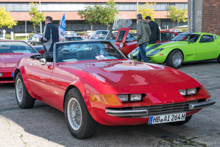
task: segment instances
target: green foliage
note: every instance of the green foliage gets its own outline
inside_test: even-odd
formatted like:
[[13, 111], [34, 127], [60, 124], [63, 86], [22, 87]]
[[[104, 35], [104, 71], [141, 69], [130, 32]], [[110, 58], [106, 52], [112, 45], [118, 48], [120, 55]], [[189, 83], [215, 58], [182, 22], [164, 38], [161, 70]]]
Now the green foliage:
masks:
[[90, 24], [91, 26], [91, 31], [92, 29], [93, 24], [97, 23], [98, 22], [97, 9], [98, 6], [96, 4], [94, 7], [88, 6], [87, 5], [86, 9], [78, 12], [78, 16], [79, 14], [81, 18], [86, 20], [85, 21], [85, 22]]
[[41, 21], [42, 23], [45, 19], [44, 18], [44, 13], [40, 12], [39, 13], [37, 9], [38, 5], [39, 4], [35, 3], [31, 2], [33, 3], [28, 3], [32, 6], [31, 7], [29, 14], [31, 17], [31, 22], [33, 23], [34, 31], [35, 33], [36, 31], [36, 25], [38, 25], [39, 26]]
[[187, 12], [188, 14], [188, 9], [183, 10], [178, 8], [174, 6], [169, 6], [169, 11], [168, 9], [169, 15], [166, 16], [168, 17], [172, 20], [170, 21], [177, 22], [177, 27], [179, 26], [179, 22], [184, 21], [182, 22], [186, 22], [189, 20], [186, 18]]
[[6, 27], [11, 28], [12, 28], [12, 27], [17, 25], [17, 22], [15, 21], [14, 20], [9, 14], [10, 13], [6, 11], [4, 7], [1, 7], [0, 10], [0, 28], [8, 26]]
[[147, 16], [150, 16], [152, 21], [156, 21], [154, 19], [156, 16], [156, 14], [153, 8], [151, 7], [157, 3], [149, 3], [147, 2], [143, 5], [145, 6], [142, 6], [138, 5], [138, 11], [141, 15], [142, 13], [143, 19]]
[[96, 5], [92, 7], [91, 6], [87, 6], [85, 10], [79, 11], [78, 14], [83, 19], [85, 19], [85, 22], [90, 24], [91, 26], [91, 31], [92, 29], [93, 24], [99, 23], [109, 26], [109, 23], [113, 23], [115, 15], [118, 11], [115, 3], [114, 0], [111, 0], [107, 2], [105, 6], [100, 5]]
[[102, 24], [107, 25], [107, 30], [110, 25], [109, 24], [114, 22], [115, 14], [118, 14], [119, 12], [117, 9], [116, 2], [115, 4], [114, 0], [109, 0], [105, 5], [105, 7], [103, 7], [103, 11], [99, 14], [101, 15], [99, 18], [99, 22]]

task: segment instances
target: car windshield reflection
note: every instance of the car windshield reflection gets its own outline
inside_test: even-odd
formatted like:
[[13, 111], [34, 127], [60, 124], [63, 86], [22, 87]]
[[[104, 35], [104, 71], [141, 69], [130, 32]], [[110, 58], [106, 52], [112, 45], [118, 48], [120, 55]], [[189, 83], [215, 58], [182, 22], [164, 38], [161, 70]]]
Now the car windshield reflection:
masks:
[[56, 62], [65, 62], [74, 61], [93, 60], [106, 60], [113, 59], [111, 60], [118, 59], [126, 59], [126, 57], [117, 49], [111, 44], [107, 42], [65, 42], [67, 43], [57, 44], [56, 47]]
[[103, 30], [101, 31], [96, 31], [92, 36], [90, 39], [105, 39], [107, 36], [109, 31], [105, 30], [107, 31]]
[[14, 42], [10, 41], [10, 42], [5, 41], [5, 42], [3, 41], [1, 42], [0, 43], [0, 53], [36, 53], [36, 51], [29, 46], [29, 45], [24, 42]]

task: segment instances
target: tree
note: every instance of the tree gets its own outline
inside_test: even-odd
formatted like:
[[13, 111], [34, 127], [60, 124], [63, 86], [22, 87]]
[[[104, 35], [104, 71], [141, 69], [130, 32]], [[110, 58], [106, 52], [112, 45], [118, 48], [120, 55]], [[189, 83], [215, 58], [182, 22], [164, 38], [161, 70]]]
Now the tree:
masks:
[[184, 21], [182, 22], [186, 22], [189, 20], [186, 18], [187, 12], [188, 14], [188, 9], [183, 10], [178, 8], [174, 6], [169, 6], [169, 11], [168, 9], [169, 15], [166, 16], [169, 17], [173, 23], [173, 28], [174, 26], [174, 22], [177, 22], [177, 27], [179, 26], [179, 22]]
[[86, 9], [78, 12], [78, 16], [79, 14], [81, 18], [86, 20], [85, 21], [85, 22], [90, 24], [91, 26], [91, 31], [93, 28], [93, 24], [97, 23], [99, 21], [98, 17], [98, 13], [97, 13], [101, 7], [97, 5], [96, 5], [92, 7], [91, 6], [87, 6]]
[[91, 6], [87, 6], [85, 10], [79, 11], [78, 14], [83, 19], [85, 19], [85, 22], [90, 24], [91, 26], [91, 31], [92, 29], [93, 24], [97, 23], [101, 23], [102, 24], [107, 25], [107, 30], [108, 28], [110, 23], [113, 23], [114, 21], [115, 14], [119, 12], [118, 11], [115, 3], [114, 0], [109, 0], [105, 5], [105, 6], [100, 5], [96, 5], [92, 7]]
[[0, 28], [8, 26], [6, 27], [11, 28], [12, 28], [12, 27], [17, 25], [17, 22], [15, 21], [14, 20], [9, 14], [9, 11], [7, 12], [4, 7], [1, 7], [0, 10]]
[[104, 6], [103, 10], [100, 14], [99, 21], [101, 24], [107, 25], [107, 31], [109, 26], [110, 26], [109, 24], [114, 22], [115, 14], [117, 14], [120, 12], [117, 10], [116, 3], [115, 4], [114, 0], [110, 0], [105, 4], [105, 8]]
[[150, 16], [152, 21], [156, 21], [154, 19], [156, 16], [156, 14], [153, 8], [151, 7], [157, 3], [149, 3], [147, 2], [143, 5], [145, 6], [142, 6], [138, 5], [138, 10], [141, 15], [142, 13], [143, 18], [147, 17], [145, 16]]
[[44, 13], [40, 12], [38, 12], [37, 7], [38, 9], [38, 4], [36, 3], [32, 3], [34, 2], [28, 4], [32, 5], [30, 10], [29, 14], [31, 17], [31, 21], [33, 24], [34, 32], [36, 32], [36, 25], [38, 25], [39, 26], [41, 21], [42, 23], [44, 20]]

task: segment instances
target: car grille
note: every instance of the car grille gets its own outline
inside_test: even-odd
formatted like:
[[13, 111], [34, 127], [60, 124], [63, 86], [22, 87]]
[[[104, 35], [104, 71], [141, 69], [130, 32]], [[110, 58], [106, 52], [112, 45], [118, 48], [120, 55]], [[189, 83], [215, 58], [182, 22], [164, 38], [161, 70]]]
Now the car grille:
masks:
[[175, 113], [184, 112], [189, 112], [189, 104], [199, 103], [198, 102], [198, 100], [193, 100], [195, 101], [189, 101], [177, 103], [167, 104], [157, 105], [147, 106], [135, 107], [133, 108], [137, 110], [140, 109], [147, 109], [148, 111], [148, 116], [160, 115], [165, 114]]

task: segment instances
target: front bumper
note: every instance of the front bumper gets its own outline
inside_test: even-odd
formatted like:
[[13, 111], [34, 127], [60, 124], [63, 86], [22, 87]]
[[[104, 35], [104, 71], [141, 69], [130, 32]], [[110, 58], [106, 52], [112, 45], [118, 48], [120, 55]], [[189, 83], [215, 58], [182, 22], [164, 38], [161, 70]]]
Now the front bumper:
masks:
[[109, 115], [111, 116], [122, 117], [142, 117], [147, 116], [148, 112], [148, 111], [144, 109], [142, 110], [111, 110], [107, 109], [105, 112]]
[[[171, 107], [173, 107], [168, 104], [167, 106], [165, 105], [164, 105], [161, 107], [154, 105], [156, 106], [152, 106], [157, 108], [152, 108], [151, 106], [141, 107], [137, 107], [132, 110], [125, 110], [127, 109], [121, 110], [108, 109], [105, 111], [108, 115], [112, 116], [121, 117], [149, 117], [149, 116], [162, 114], [171, 113], [181, 112], [180, 104], [181, 105], [183, 105], [183, 103], [179, 104], [178, 104], [172, 108]], [[216, 103], [215, 102], [215, 101], [198, 102], [198, 103], [192, 101], [191, 103], [186, 103], [185, 106], [182, 107], [182, 111], [184, 112], [188, 112], [204, 108], [205, 107], [210, 106]], [[152, 111], [158, 111], [160, 109], [162, 109], [162, 111], [157, 114], [154, 112], [152, 114]], [[170, 108], [163, 109], [164, 106], [168, 107]], [[178, 107], [180, 108], [177, 108]], [[175, 109], [177, 110], [174, 110]]]
[[205, 107], [210, 106], [216, 103], [214, 102], [216, 101], [205, 101], [207, 102], [202, 102], [194, 104], [189, 104], [189, 110], [195, 110], [200, 109]]

